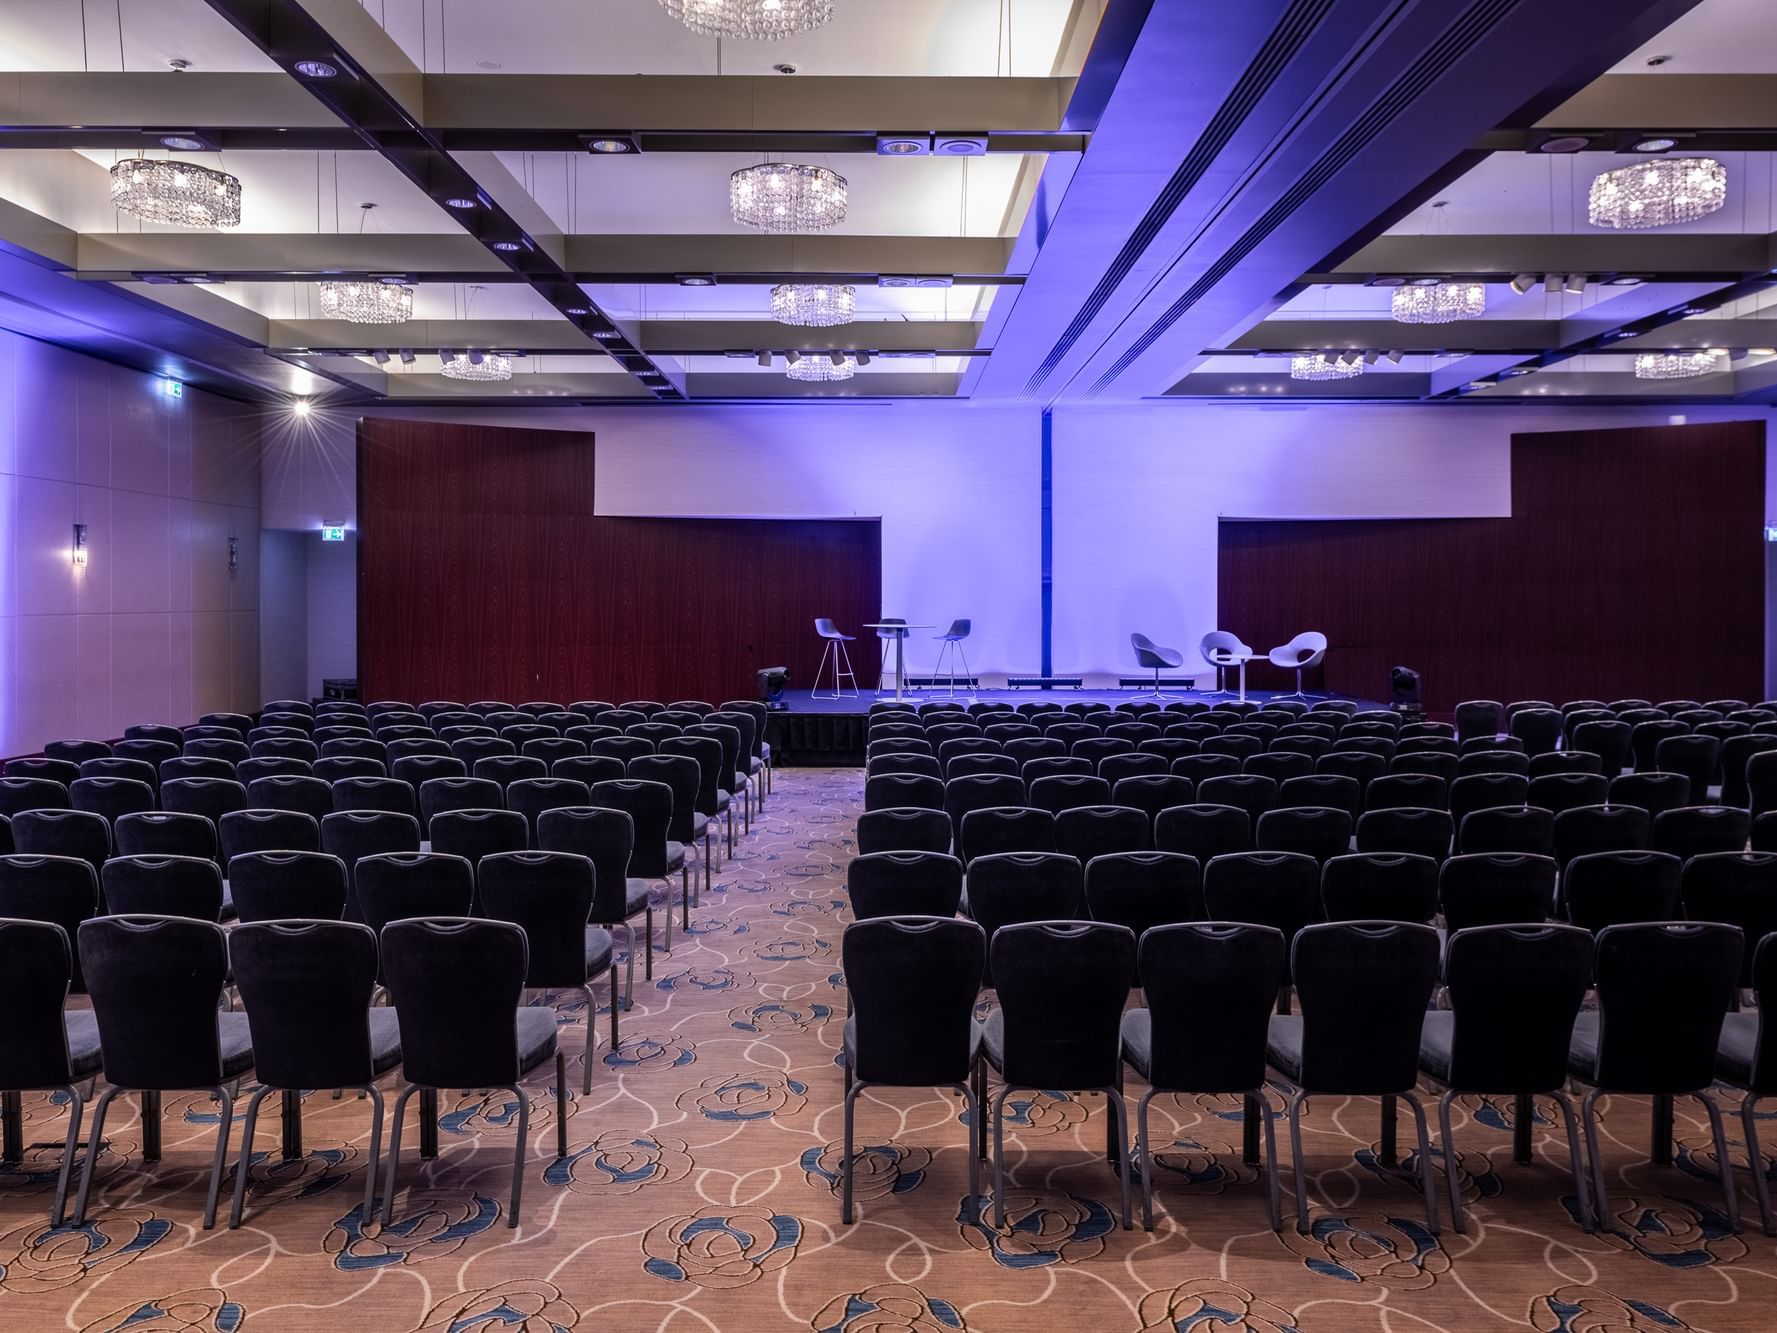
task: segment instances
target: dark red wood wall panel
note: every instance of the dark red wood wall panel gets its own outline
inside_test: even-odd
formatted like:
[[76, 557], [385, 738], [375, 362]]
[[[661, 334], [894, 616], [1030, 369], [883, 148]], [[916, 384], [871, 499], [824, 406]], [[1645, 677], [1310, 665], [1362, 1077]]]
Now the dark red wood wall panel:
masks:
[[[1262, 652], [1305, 629], [1321, 629], [1332, 641], [1325, 668], [1311, 684], [1364, 697], [1386, 698], [1389, 668], [1400, 663], [1422, 671], [1428, 709], [1446, 710], [1464, 698], [1526, 699], [1762, 697], [1764, 640], [1764, 424], [1750, 422], [1516, 435], [1512, 441], [1512, 517], [1497, 519], [1221, 523], [1218, 589], [1221, 622]], [[1293, 689], [1293, 678], [1265, 664], [1250, 668], [1249, 684]]]
[[811, 684], [822, 651], [811, 620], [825, 614], [851, 625], [877, 618], [880, 607], [880, 525], [874, 521], [628, 519], [595, 517], [592, 434], [367, 419], [359, 433], [360, 600], [358, 613], [360, 686], [365, 698], [532, 700], [751, 697], [757, 667], [786, 665], [796, 686]]

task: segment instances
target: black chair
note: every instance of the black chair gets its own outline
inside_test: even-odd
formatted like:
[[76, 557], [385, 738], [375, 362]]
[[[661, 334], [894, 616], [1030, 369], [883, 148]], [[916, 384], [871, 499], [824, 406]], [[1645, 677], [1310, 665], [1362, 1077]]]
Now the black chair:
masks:
[[1554, 817], [1551, 812], [1535, 807], [1518, 805], [1477, 810], [1465, 816], [1458, 831], [1457, 850], [1461, 853], [1507, 852], [1552, 856], [1554, 847]]
[[685, 929], [689, 929], [690, 892], [689, 851], [685, 844], [671, 838], [674, 796], [672, 788], [661, 782], [624, 780], [601, 783], [590, 789], [590, 803], [594, 806], [625, 811], [632, 817], [634, 842], [628, 872], [630, 878], [645, 881], [659, 881], [666, 887], [665, 949], [672, 950], [671, 877], [676, 871], [681, 877], [681, 905]]
[[334, 810], [331, 783], [309, 776], [279, 774], [255, 779], [248, 787], [248, 808], [281, 810], [304, 813], [318, 823]]
[[343, 917], [347, 898], [346, 866], [338, 857], [320, 852], [264, 850], [240, 854], [228, 861], [229, 891], [240, 923], [299, 919], [338, 920]]
[[[1685, 916], [1692, 920], [1726, 923], [1739, 927], [1747, 941], [1756, 942], [1777, 930], [1777, 854], [1756, 851], [1706, 852], [1686, 860], [1681, 875], [1681, 893]], [[1751, 952], [1744, 956], [1740, 986], [1757, 988], [1754, 958]]]
[[1062, 742], [1044, 737], [1020, 737], [1003, 741], [1001, 753], [1018, 763], [1022, 773], [1022, 766], [1028, 761], [1039, 758], [1066, 758], [1066, 747]]
[[1534, 707], [1515, 710], [1508, 720], [1509, 733], [1524, 743], [1526, 753], [1532, 757], [1556, 751], [1560, 743], [1563, 726], [1563, 715], [1557, 710], [1551, 708]]
[[119, 777], [92, 776], [76, 779], [68, 789], [72, 809], [100, 815], [109, 825], [124, 814], [156, 809], [156, 792], [148, 782]]
[[1085, 759], [1066, 756], [1056, 756], [1024, 760], [1020, 766], [1020, 775], [1025, 784], [1027, 801], [1030, 788], [1038, 781], [1051, 776], [1095, 776], [1092, 765]]
[[529, 1098], [520, 1085], [525, 1075], [554, 1057], [558, 1161], [567, 1155], [567, 1101], [565, 1060], [558, 1043], [555, 1015], [550, 1009], [520, 1006], [528, 965], [526, 932], [509, 922], [437, 918], [396, 920], [381, 932], [381, 964], [399, 1021], [404, 1085], [395, 1105], [384, 1200], [384, 1227], [394, 1222], [397, 1172], [405, 1107], [412, 1094], [448, 1088], [496, 1087], [511, 1091], [517, 1107], [516, 1148], [508, 1226], [517, 1227], [525, 1163], [528, 1155]]
[[377, 759], [360, 756], [343, 755], [322, 758], [311, 765], [311, 776], [330, 784], [337, 781], [353, 778], [373, 778], [387, 776], [387, 765]]
[[312, 776], [312, 765], [299, 760], [284, 758], [249, 758], [235, 767], [235, 779], [250, 789], [253, 782], [265, 777], [276, 776]]
[[[548, 773], [548, 766], [542, 759], [518, 755], [493, 755], [476, 760], [469, 769], [474, 778], [495, 781], [504, 790], [516, 782], [546, 777]], [[639, 753], [652, 753], [651, 747]]]
[[[552, 809], [587, 806], [592, 804], [590, 787], [575, 780], [564, 778], [528, 778], [513, 782], [506, 789], [506, 806], [509, 811], [517, 813], [525, 820], [530, 848], [537, 848], [537, 823], [543, 813]], [[681, 762], [692, 770], [689, 789], [682, 792], [675, 788], [673, 818], [675, 827], [681, 817], [680, 796], [685, 798], [685, 833], [691, 834], [691, 817], [695, 812], [689, 809], [689, 803], [694, 799], [696, 778], [695, 762], [688, 759], [669, 761], [678, 779], [684, 781], [684, 772], [675, 766]], [[655, 763], [658, 756], [647, 756], [636, 763]]]
[[1354, 824], [1363, 809], [1363, 789], [1355, 778], [1340, 775], [1315, 773], [1286, 780], [1280, 785], [1277, 809], [1313, 807], [1343, 810]]
[[504, 808], [505, 794], [499, 783], [492, 780], [466, 777], [433, 778], [422, 785], [418, 793], [420, 818], [423, 827], [429, 830], [433, 819], [439, 814], [459, 810], [498, 810]]
[[1271, 1018], [1267, 1046], [1270, 1065], [1295, 1085], [1287, 1100], [1299, 1232], [1308, 1232], [1306, 1180], [1303, 1164], [1300, 1125], [1302, 1106], [1313, 1095], [1373, 1096], [1384, 1098], [1384, 1158], [1392, 1158], [1392, 1097], [1406, 1101], [1413, 1111], [1418, 1135], [1418, 1166], [1424, 1192], [1427, 1229], [1437, 1234], [1436, 1199], [1431, 1173], [1431, 1148], [1424, 1109], [1416, 1094], [1421, 1026], [1439, 973], [1439, 940], [1431, 927], [1395, 921], [1332, 922], [1304, 927], [1293, 941], [1291, 969], [1302, 1010], [1301, 1016], [1276, 1015]]
[[1241, 762], [1236, 756], [1201, 753], [1176, 758], [1171, 765], [1171, 773], [1185, 778], [1197, 786], [1210, 779], [1240, 774]]
[[950, 818], [944, 811], [915, 808], [887, 808], [860, 813], [857, 823], [858, 854], [898, 850], [948, 852], [953, 840]]
[[147, 764], [153, 771], [153, 783], [158, 784], [160, 765], [165, 761], [179, 757], [182, 743], [146, 738], [121, 740], [112, 747], [112, 762], [139, 762]]
[[865, 784], [865, 811], [892, 808], [922, 808], [941, 811], [945, 810], [945, 785], [940, 779], [912, 774], [892, 773], [868, 777]]
[[120, 855], [175, 855], [216, 858], [218, 854], [217, 832], [210, 820], [201, 815], [148, 812], [123, 816], [117, 822], [113, 830], [116, 853]]
[[26, 757], [6, 760], [0, 771], [6, 778], [48, 781], [65, 788], [80, 776], [80, 768], [78, 763], [66, 760], [40, 757]]
[[1356, 853], [1327, 860], [1322, 870], [1321, 897], [1327, 921], [1394, 921], [1429, 924], [1438, 910], [1439, 861], [1427, 856], [1404, 853]]
[[1145, 1008], [1126, 1011], [1121, 1020], [1122, 1057], [1149, 1086], [1137, 1106], [1135, 1156], [1142, 1178], [1144, 1227], [1152, 1231], [1154, 1166], [1148, 1123], [1149, 1102], [1159, 1094], [1243, 1094], [1248, 1114], [1263, 1124], [1272, 1231], [1281, 1231], [1281, 1187], [1277, 1172], [1273, 1121], [1266, 1092], [1266, 1044], [1269, 1017], [1276, 990], [1274, 979], [1286, 969], [1287, 945], [1281, 932], [1265, 925], [1219, 922], [1155, 925], [1138, 935], [1138, 970], [1145, 979]]
[[1452, 856], [1439, 869], [1438, 901], [1447, 932], [1497, 925], [1538, 924], [1544, 922], [1554, 909], [1558, 870], [1552, 856], [1505, 852], [1485, 852]]
[[945, 853], [918, 851], [890, 851], [856, 856], [846, 867], [846, 888], [855, 920], [894, 916], [955, 917], [959, 910], [963, 886], [963, 862]]
[[1483, 773], [1506, 773], [1529, 776], [1529, 758], [1521, 752], [1491, 748], [1464, 752], [1457, 760], [1457, 777]]
[[217, 825], [225, 813], [249, 807], [247, 792], [243, 785], [231, 779], [197, 777], [163, 781], [160, 794], [162, 809], [170, 813], [199, 814]]
[[1393, 808], [1367, 811], [1359, 819], [1355, 833], [1355, 847], [1359, 853], [1405, 853], [1440, 861], [1450, 853], [1455, 828], [1450, 814], [1443, 809]]
[[[1747, 985], [1747, 977], [1761, 1000], [1756, 1013], [1730, 1012], [1724, 1019], [1717, 1052], [1716, 1078], [1746, 1092], [1741, 1104], [1743, 1135], [1764, 1233], [1777, 1236], [1764, 1157], [1759, 1142], [1757, 1106], [1761, 1098], [1777, 1091], [1777, 1025], [1764, 1023], [1764, 996], [1777, 996], [1777, 947], [1767, 933], [1760, 935], [1747, 934], [1746, 940], [1757, 940], [1750, 963], [1743, 968], [1742, 983]], [[1769, 920], [1768, 909], [1759, 913], [1763, 921]]]
[[1658, 771], [1657, 750], [1660, 742], [1668, 738], [1688, 735], [1690, 729], [1686, 724], [1666, 718], [1639, 722], [1632, 727], [1630, 742], [1634, 768], [1636, 772]]
[[206, 1087], [220, 1105], [216, 1149], [212, 1163], [203, 1227], [212, 1229], [226, 1161], [236, 1085], [255, 1065], [247, 1015], [219, 1010], [228, 969], [224, 934], [218, 924], [190, 919], [152, 916], [105, 916], [81, 924], [80, 942], [99, 1038], [106, 1087], [94, 1106], [88, 1147], [72, 1226], [85, 1227], [89, 1192], [103, 1145], [105, 1120], [113, 1099], [127, 1091], [142, 1093], [144, 1160], [159, 1160], [160, 1093]]
[[1564, 874], [1568, 865], [1575, 857], [1596, 852], [1642, 850], [1647, 848], [1651, 837], [1651, 818], [1646, 810], [1635, 805], [1581, 807], [1564, 811], [1553, 818], [1553, 853]]
[[[866, 777], [872, 777], [891, 773], [912, 774], [943, 780], [943, 773], [936, 758], [925, 754], [903, 753], [888, 753], [869, 758], [866, 767]], [[990, 756], [996, 760], [1005, 760], [1005, 756]]]
[[1559, 774], [1602, 774], [1602, 764], [1600, 756], [1590, 752], [1577, 750], [1565, 750], [1542, 753], [1531, 757], [1528, 775], [1533, 779]]
[[979, 1163], [985, 1148], [984, 1120], [976, 1086], [981, 1036], [972, 1018], [985, 964], [986, 936], [974, 922], [915, 916], [897, 916], [858, 921], [846, 927], [842, 940], [842, 968], [852, 1008], [843, 1028], [841, 1055], [845, 1078], [841, 1216], [845, 1224], [852, 1223], [855, 1101], [869, 1087], [944, 1087], [959, 1092], [968, 1108], [970, 1130], [968, 1217], [977, 1224], [980, 1219]]
[[1694, 806], [1666, 810], [1654, 818], [1649, 844], [1653, 850], [1670, 853], [1684, 861], [1701, 854], [1720, 852], [1737, 852], [1746, 847], [1751, 833], [1751, 818], [1745, 809], [1720, 806]]
[[351, 811], [330, 813], [321, 821], [322, 851], [341, 859], [347, 869], [347, 897], [346, 920], [363, 920], [355, 890], [357, 862], [366, 857], [394, 853], [419, 853], [422, 832], [414, 817], [385, 811]]
[[1067, 807], [1054, 816], [1055, 847], [1058, 852], [1076, 857], [1083, 866], [1096, 857], [1118, 853], [1144, 851], [1152, 846], [1149, 817], [1144, 810], [1108, 804]]
[[1448, 808], [1448, 786], [1443, 779], [1429, 774], [1396, 772], [1373, 780], [1364, 793], [1364, 807], [1366, 811], [1407, 808], [1442, 810]]
[[[1139, 851], [1100, 855], [1085, 864], [1085, 901], [1091, 919], [1127, 926], [1140, 941], [1150, 928], [1204, 920], [1205, 912], [1201, 865], [1195, 858], [1178, 853]], [[1139, 974], [1132, 975], [1131, 984], [1139, 987], [1143, 983]]]
[[1243, 770], [1245, 774], [1265, 777], [1281, 785], [1289, 780], [1311, 775], [1314, 770], [1314, 761], [1309, 755], [1282, 751], [1274, 751], [1252, 756], [1244, 761]]
[[1111, 804], [1111, 783], [1094, 775], [1074, 773], [1039, 778], [1029, 784], [1025, 803], [1032, 807], [1044, 809], [1057, 816], [1063, 811], [1085, 806], [1102, 806]]
[[994, 986], [991, 945], [996, 932], [1006, 926], [1034, 921], [1077, 920], [1084, 912], [1083, 868], [1075, 858], [1057, 853], [999, 853], [977, 857], [968, 867], [966, 914], [982, 926], [989, 942], [989, 962], [983, 985]]
[[[1114, 1120], [1124, 1228], [1129, 1229], [1129, 1144], [1127, 1107], [1122, 1095], [1121, 1021], [1137, 956], [1136, 938], [1126, 927], [1098, 922], [1040, 920], [1004, 926], [989, 938], [988, 951], [999, 1003], [981, 1026], [981, 1100], [988, 1105], [993, 1134], [995, 1226], [1005, 1228], [1003, 1125], [1006, 1102], [1014, 1091], [1047, 1089], [1102, 1092], [1117, 1110]], [[985, 1066], [998, 1071], [1003, 1083], [990, 1103], [985, 1096]]]
[[1505, 710], [1503, 705], [1494, 701], [1468, 701], [1458, 703], [1455, 710], [1455, 724], [1457, 737], [1461, 742], [1479, 738], [1495, 738], [1503, 731], [1505, 723]]
[[1557, 816], [1566, 810], [1607, 804], [1611, 784], [1603, 775], [1575, 773], [1557, 773], [1531, 778], [1526, 803], [1550, 811]]
[[1267, 811], [1259, 818], [1255, 836], [1256, 850], [1263, 852], [1291, 852], [1309, 855], [1322, 862], [1350, 851], [1353, 820], [1347, 811], [1330, 807], [1291, 807]]
[[1141, 809], [1148, 815], [1150, 828], [1164, 809], [1190, 804], [1194, 798], [1194, 786], [1188, 779], [1168, 773], [1156, 773], [1130, 776], [1117, 780], [1112, 786], [1112, 803], [1119, 806]]
[[[1609, 1210], [1605, 1171], [1595, 1114], [1596, 1099], [1605, 1091], [1653, 1097], [1657, 1126], [1664, 1117], [1671, 1098], [1690, 1094], [1702, 1104], [1709, 1118], [1729, 1229], [1737, 1234], [1740, 1223], [1720, 1110], [1709, 1090], [1715, 1078], [1718, 1043], [1739, 983], [1743, 942], [1739, 929], [1725, 924], [1666, 922], [1611, 926], [1597, 935], [1594, 977], [1598, 1008], [1581, 1012], [1575, 1022], [1568, 1057], [1568, 1074], [1591, 1085], [1580, 1105], [1593, 1178], [1592, 1199], [1594, 1226], [1605, 1227]], [[1683, 978], [1683, 985], [1655, 984], [1657, 979]]]
[[[1321, 867], [1312, 857], [1295, 853], [1242, 852], [1218, 856], [1204, 865], [1205, 910], [1208, 919], [1266, 925], [1281, 931], [1287, 945], [1304, 926], [1325, 920], [1320, 895]], [[1288, 1012], [1289, 956], [1286, 950], [1282, 968], [1270, 982], [1281, 1012]], [[1249, 1155], [1257, 1150], [1256, 1130], [1248, 1130]]]
[[1573, 923], [1597, 934], [1609, 925], [1674, 920], [1680, 916], [1682, 863], [1674, 856], [1654, 851], [1607, 851], [1574, 857], [1562, 871], [1559, 912]]
[[965, 816], [957, 836], [956, 851], [965, 868], [981, 856], [1012, 852], [1052, 853], [1057, 850], [1056, 817], [1045, 810], [1021, 806], [1011, 806], [972, 810]]
[[[361, 858], [354, 869], [351, 887], [364, 923], [379, 934], [388, 923], [414, 917], [469, 917], [474, 896], [475, 871], [464, 858], [445, 853], [399, 852], [378, 854]], [[378, 981], [386, 985], [386, 976], [379, 972]]]
[[231, 812], [223, 816], [218, 832], [220, 841], [222, 866], [229, 866], [235, 857], [258, 851], [290, 851], [319, 852], [321, 848], [319, 823], [305, 813], [282, 810], [247, 809]]
[[945, 784], [943, 805], [954, 827], [960, 829], [966, 816], [973, 810], [1025, 805], [1025, 787], [1019, 776], [1003, 774], [978, 774], [954, 778]]
[[1708, 735], [1692, 734], [1671, 736], [1661, 740], [1655, 748], [1655, 769], [1662, 772], [1681, 773], [1689, 779], [1691, 797], [1698, 805], [1706, 802], [1709, 790], [1722, 770], [1721, 741]]
[[92, 865], [81, 858], [8, 854], [0, 856], [0, 918], [41, 922], [59, 926], [69, 941], [71, 970], [68, 988], [74, 994], [85, 993], [86, 987], [78, 945], [79, 924], [99, 913], [99, 875]]
[[215, 923], [222, 918], [224, 887], [220, 869], [213, 860], [178, 856], [119, 856], [106, 862], [100, 878], [107, 911], [113, 915], [183, 917]]
[[69, 1123], [49, 1219], [51, 1228], [62, 1227], [69, 1182], [79, 1140], [84, 1102], [77, 1086], [97, 1074], [101, 1063], [97, 1025], [90, 1010], [63, 1011], [73, 969], [73, 952], [65, 928], [51, 922], [0, 916], [0, 1008], [8, 1017], [0, 1032], [0, 1088], [6, 1091], [8, 1117], [21, 1115], [16, 1095], [27, 1090], [60, 1092], [69, 1105]]
[[1570, 747], [1575, 751], [1592, 753], [1599, 758], [1600, 772], [1613, 779], [1629, 766], [1632, 755], [1632, 726], [1620, 720], [1593, 720], [1574, 725], [1569, 740]]
[[634, 919], [644, 917], [645, 979], [652, 979], [653, 949], [653, 909], [648, 883], [628, 877], [636, 843], [637, 823], [625, 809], [586, 807], [548, 810], [539, 817], [537, 833], [540, 850], [572, 853], [587, 858], [594, 867], [594, 899], [589, 923], [612, 929], [620, 925], [625, 929], [626, 976], [624, 1006], [633, 1007], [634, 966], [637, 944]]
[[[1455, 1161], [1451, 1103], [1459, 1093], [1506, 1094], [1516, 1098], [1516, 1119], [1528, 1128], [1535, 1096], [1546, 1096], [1558, 1106], [1566, 1131], [1574, 1190], [1583, 1225], [1591, 1231], [1576, 1112], [1564, 1090], [1568, 1052], [1575, 1021], [1591, 981], [1593, 942], [1583, 930], [1565, 926], [1500, 924], [1456, 930], [1450, 937], [1443, 970], [1450, 1007], [1425, 1013], [1419, 1044], [1419, 1068], [1446, 1087], [1439, 1100], [1440, 1132], [1454, 1224], [1458, 1233], [1467, 1230]], [[1517, 1160], [1528, 1160], [1528, 1142], [1522, 1142]]]
[[[232, 972], [248, 1016], [259, 1087], [248, 1103], [229, 1226], [232, 1230], [241, 1224], [252, 1163], [254, 1136], [260, 1105], [271, 1092], [298, 1094], [308, 1088], [354, 1088], [371, 1100], [373, 1115], [360, 1221], [366, 1225], [375, 1215], [375, 1194], [385, 1102], [375, 1082], [402, 1059], [396, 1011], [369, 1007], [376, 980], [377, 939], [364, 925], [324, 920], [269, 920], [240, 926], [227, 939]], [[300, 1116], [300, 1096], [285, 1101], [292, 1114]]]
[[619, 998], [613, 937], [608, 929], [588, 924], [596, 896], [595, 867], [586, 857], [560, 852], [515, 852], [487, 856], [476, 872], [480, 912], [490, 919], [515, 923], [525, 932], [528, 944], [526, 989], [579, 991], [586, 997], [587, 1013], [582, 1093], [591, 1093], [597, 1007], [590, 981], [604, 972], [610, 985], [611, 1051], [619, 1049]]
[[1482, 773], [1459, 777], [1448, 789], [1448, 805], [1454, 825], [1460, 834], [1464, 818], [1475, 811], [1510, 806], [1522, 806], [1528, 804], [1529, 780], [1525, 775], [1498, 773]]
[[[30, 810], [20, 812], [11, 818], [11, 834], [14, 852], [27, 855], [76, 857], [85, 860], [98, 872], [111, 852], [113, 841], [112, 829], [101, 815], [73, 810]], [[119, 821], [142, 817], [125, 815]]]
[[1315, 774], [1348, 777], [1359, 783], [1360, 789], [1366, 788], [1370, 782], [1386, 774], [1389, 760], [1380, 756], [1357, 752], [1336, 750], [1317, 758], [1315, 768]]
[[1163, 810], [1154, 819], [1154, 844], [1157, 850], [1192, 855], [1205, 865], [1218, 856], [1247, 851], [1252, 848], [1252, 820], [1246, 811], [1236, 806], [1195, 803]]

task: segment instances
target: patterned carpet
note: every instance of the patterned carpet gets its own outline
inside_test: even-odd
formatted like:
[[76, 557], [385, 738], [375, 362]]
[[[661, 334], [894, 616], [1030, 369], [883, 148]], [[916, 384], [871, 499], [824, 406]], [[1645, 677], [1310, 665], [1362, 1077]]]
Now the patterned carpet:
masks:
[[[508, 1094], [444, 1098], [438, 1160], [419, 1163], [410, 1126], [394, 1226], [364, 1225], [359, 1212], [369, 1124], [362, 1101], [307, 1098], [305, 1159], [277, 1162], [275, 1114], [262, 1123], [244, 1227], [198, 1230], [216, 1112], [204, 1096], [168, 1097], [163, 1162], [141, 1170], [139, 1128], [119, 1102], [87, 1227], [50, 1231], [45, 1216], [57, 1153], [34, 1146], [23, 1168], [0, 1173], [0, 1328], [277, 1333], [283, 1330], [809, 1330], [860, 1333], [1090, 1329], [1095, 1333], [1246, 1329], [1346, 1332], [1505, 1328], [1652, 1333], [1777, 1327], [1777, 1240], [1726, 1230], [1701, 1113], [1680, 1106], [1678, 1166], [1646, 1165], [1647, 1105], [1622, 1099], [1606, 1106], [1613, 1230], [1590, 1238], [1570, 1222], [1564, 1139], [1539, 1121], [1534, 1165], [1511, 1164], [1511, 1106], [1468, 1100], [1457, 1117], [1458, 1163], [1471, 1209], [1468, 1235], [1426, 1233], [1412, 1178], [1377, 1163], [1375, 1102], [1316, 1101], [1304, 1126], [1315, 1204], [1312, 1235], [1269, 1232], [1261, 1182], [1241, 1161], [1238, 1099], [1155, 1100], [1156, 1232], [1118, 1228], [1116, 1180], [1102, 1161], [1104, 1100], [1046, 1096], [1014, 1103], [1007, 1232], [966, 1221], [967, 1156], [958, 1102], [940, 1094], [877, 1095], [859, 1104], [858, 1224], [841, 1228], [836, 1190], [842, 1077], [834, 1062], [845, 1005], [838, 974], [844, 874], [863, 785], [860, 771], [783, 770], [767, 811], [644, 994], [640, 980], [621, 1051], [610, 1053], [601, 1021], [594, 1095], [578, 1096], [585, 1013], [565, 998], [560, 1011], [573, 1091], [567, 1160], [555, 1160], [551, 1066], [532, 1076], [533, 1156], [518, 1230], [505, 1227], [514, 1110]], [[66, 1119], [46, 1097], [27, 1098], [26, 1142], [60, 1139]]]

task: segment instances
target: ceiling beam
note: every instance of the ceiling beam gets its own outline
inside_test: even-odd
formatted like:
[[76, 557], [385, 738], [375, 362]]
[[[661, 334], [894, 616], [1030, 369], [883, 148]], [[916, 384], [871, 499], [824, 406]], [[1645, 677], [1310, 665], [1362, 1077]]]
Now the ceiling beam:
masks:
[[1273, 317], [1252, 327], [1225, 349], [1208, 349], [1202, 354], [1209, 356], [1267, 351], [1286, 352], [1329, 350], [1398, 350], [1411, 353], [1522, 351], [1534, 353], [1559, 344], [1559, 320], [1475, 319], [1440, 325], [1406, 324], [1387, 318], [1335, 318], [1304, 320]]
[[[795, 328], [764, 320], [656, 320], [639, 323], [639, 344], [650, 355], [721, 356], [734, 351], [817, 351], [918, 352], [947, 356], [987, 355], [978, 344], [980, 324], [962, 321], [864, 321], [834, 328]], [[402, 325], [373, 327], [336, 320], [265, 320], [198, 288], [162, 288], [155, 291], [188, 293], [218, 301], [256, 322], [263, 342], [285, 354], [344, 353], [358, 355], [381, 349], [479, 349], [554, 355], [589, 355], [598, 353], [566, 320], [415, 320]]]
[[1777, 74], [1659, 74], [1607, 74], [1594, 80], [1536, 123], [1539, 129], [1585, 126], [1645, 130], [1777, 130]]
[[1647, 234], [1383, 235], [1363, 246], [1328, 271], [1304, 274], [1299, 285], [1364, 283], [1376, 277], [1442, 275], [1477, 280], [1506, 281], [1514, 274], [1583, 273], [1599, 277], [1626, 275], [1653, 277], [1669, 281], [1736, 280], [1750, 272], [1771, 268], [1777, 260], [1777, 237], [1764, 234]]
[[1164, 393], [1163, 397], [1224, 397], [1263, 400], [1286, 398], [1390, 400], [1418, 400], [1427, 393], [1429, 377], [1421, 373], [1399, 372], [1361, 376], [1346, 380], [1316, 382], [1295, 380], [1281, 374], [1250, 375], [1197, 371], [1185, 376]]

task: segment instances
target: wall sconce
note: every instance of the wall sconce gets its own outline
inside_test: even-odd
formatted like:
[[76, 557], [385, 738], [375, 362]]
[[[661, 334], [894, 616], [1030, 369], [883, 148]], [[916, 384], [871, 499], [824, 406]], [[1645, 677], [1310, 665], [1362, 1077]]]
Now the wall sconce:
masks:
[[73, 528], [73, 541], [71, 551], [72, 564], [77, 568], [83, 568], [88, 564], [87, 525], [83, 523], [74, 523]]
[[231, 574], [238, 572], [239, 566], [239, 538], [231, 536], [228, 540], [228, 569]]

